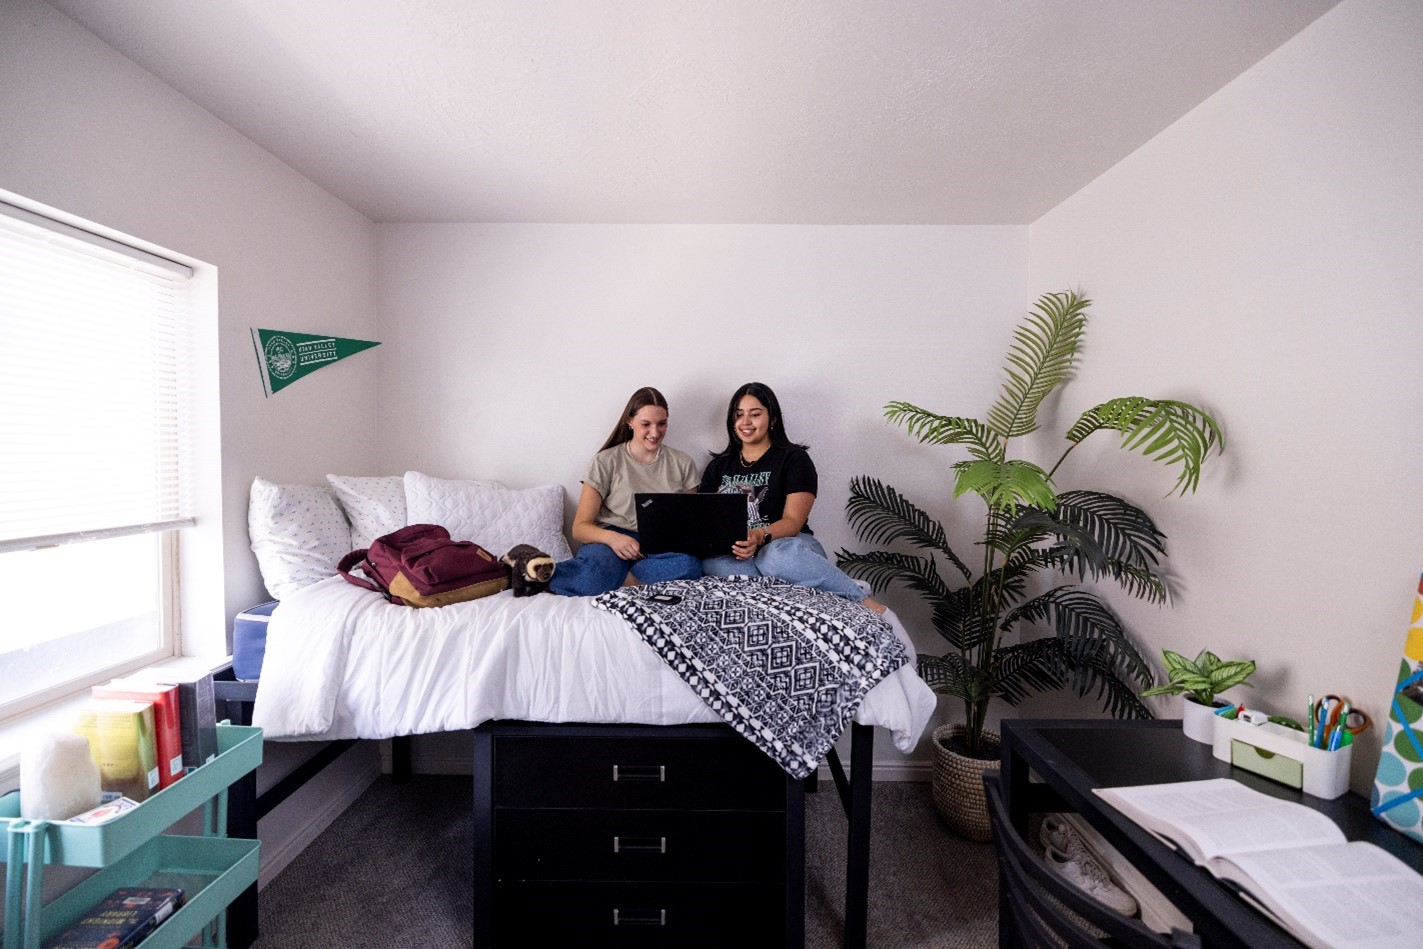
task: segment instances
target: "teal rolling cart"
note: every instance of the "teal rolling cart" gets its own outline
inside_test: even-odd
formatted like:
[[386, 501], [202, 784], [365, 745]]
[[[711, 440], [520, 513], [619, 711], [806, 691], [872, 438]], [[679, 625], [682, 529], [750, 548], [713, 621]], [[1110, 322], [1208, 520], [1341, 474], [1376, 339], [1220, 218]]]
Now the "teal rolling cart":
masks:
[[[256, 882], [259, 864], [259, 841], [225, 838], [228, 787], [261, 764], [262, 741], [260, 728], [219, 724], [217, 730], [218, 755], [133, 809], [105, 824], [93, 826], [21, 818], [18, 791], [0, 798], [0, 831], [4, 831], [5, 849], [0, 854], [6, 870], [4, 949], [37, 949], [117, 888], [129, 886], [176, 886], [185, 889], [186, 903], [143, 941], [144, 949], [180, 949], [201, 932], [203, 946], [227, 947], [225, 912], [228, 902]], [[46, 905], [43, 901], [43, 876], [46, 865], [94, 868], [96, 872]], [[202, 807], [202, 836], [166, 835], [164, 830]]]

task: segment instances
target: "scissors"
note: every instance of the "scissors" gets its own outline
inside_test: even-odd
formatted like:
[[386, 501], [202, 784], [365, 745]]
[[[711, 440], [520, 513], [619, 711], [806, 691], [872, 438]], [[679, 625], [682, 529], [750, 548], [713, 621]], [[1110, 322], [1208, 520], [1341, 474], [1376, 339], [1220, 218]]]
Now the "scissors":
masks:
[[1336, 731], [1342, 731], [1356, 737], [1371, 726], [1371, 718], [1366, 712], [1351, 706], [1347, 700], [1337, 695], [1330, 694], [1324, 696], [1318, 704], [1316, 720], [1318, 726], [1316, 732], [1318, 742], [1317, 747], [1328, 748]]

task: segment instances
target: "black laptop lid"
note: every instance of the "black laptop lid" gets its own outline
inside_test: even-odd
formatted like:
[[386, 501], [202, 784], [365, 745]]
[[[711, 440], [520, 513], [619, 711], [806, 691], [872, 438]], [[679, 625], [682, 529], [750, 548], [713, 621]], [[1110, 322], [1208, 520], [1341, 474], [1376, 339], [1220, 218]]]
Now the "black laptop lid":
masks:
[[747, 538], [748, 512], [746, 494], [638, 493], [635, 497], [640, 549], [644, 555], [669, 552], [679, 552], [705, 557], [731, 554], [733, 544]]

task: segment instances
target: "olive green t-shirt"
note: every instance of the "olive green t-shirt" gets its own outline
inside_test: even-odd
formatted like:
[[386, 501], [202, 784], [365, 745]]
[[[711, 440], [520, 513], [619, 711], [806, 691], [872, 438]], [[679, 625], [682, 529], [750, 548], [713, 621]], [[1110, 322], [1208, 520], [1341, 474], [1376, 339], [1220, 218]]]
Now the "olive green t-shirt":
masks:
[[662, 445], [657, 458], [652, 463], [644, 465], [632, 459], [625, 443], [600, 451], [590, 462], [583, 482], [598, 491], [604, 501], [595, 520], [601, 525], [637, 531], [634, 497], [637, 493], [682, 492], [696, 489], [700, 481], [693, 460], [684, 452]]

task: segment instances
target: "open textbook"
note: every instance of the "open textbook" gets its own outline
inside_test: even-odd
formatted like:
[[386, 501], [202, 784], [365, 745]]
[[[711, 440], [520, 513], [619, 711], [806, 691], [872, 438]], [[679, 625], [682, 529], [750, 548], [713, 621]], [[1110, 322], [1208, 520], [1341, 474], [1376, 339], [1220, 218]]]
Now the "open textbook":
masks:
[[1417, 909], [1423, 906], [1423, 876], [1383, 849], [1368, 842], [1349, 842], [1329, 817], [1301, 804], [1277, 799], [1227, 778], [1096, 790], [1097, 795], [1217, 877], [1232, 883], [1250, 900], [1306, 945], [1320, 949], [1415, 949], [1423, 944], [1423, 923]]

